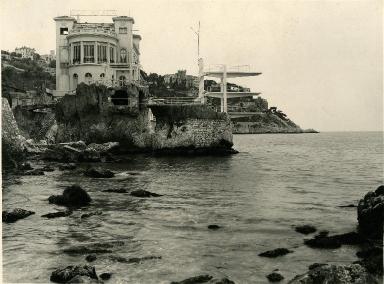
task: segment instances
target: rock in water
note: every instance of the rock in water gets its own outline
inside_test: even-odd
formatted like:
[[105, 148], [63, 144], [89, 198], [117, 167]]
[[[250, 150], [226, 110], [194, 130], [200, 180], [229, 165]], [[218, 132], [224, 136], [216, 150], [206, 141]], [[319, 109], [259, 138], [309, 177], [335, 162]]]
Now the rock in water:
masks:
[[49, 197], [49, 203], [53, 203], [59, 205], [67, 206], [72, 207], [79, 207], [87, 205], [91, 202], [91, 199], [87, 192], [78, 185], [73, 185], [69, 187], [68, 187], [64, 190], [62, 195], [54, 195]]
[[112, 274], [110, 273], [103, 273], [99, 275], [102, 280], [109, 280], [111, 278]]
[[[97, 280], [98, 278], [96, 274], [95, 267], [86, 265], [82, 266], [68, 266], [65, 268], [60, 268], [52, 272], [50, 279], [50, 281], [58, 283], [65, 283], [78, 276], [86, 276]], [[73, 282], [71, 283], [75, 283], [77, 282]]]
[[208, 225], [208, 229], [212, 230], [216, 230], [221, 228], [221, 226], [214, 224], [210, 225]]
[[296, 226], [295, 228], [295, 231], [306, 235], [312, 233], [316, 232], [316, 228], [314, 226], [310, 225], [304, 225], [300, 226]]
[[272, 282], [279, 282], [285, 278], [281, 275], [282, 274], [275, 272], [273, 272], [271, 273], [266, 276], [269, 281]]
[[112, 171], [108, 170], [98, 169], [94, 168], [90, 168], [85, 171], [84, 175], [88, 177], [99, 178], [110, 178], [114, 177], [115, 174]]
[[59, 165], [59, 169], [62, 170], [72, 170], [76, 169], [77, 165], [73, 163], [67, 163], [69, 164], [65, 164]]
[[9, 211], [2, 211], [2, 222], [8, 223], [12, 223], [17, 221], [17, 220], [25, 218], [33, 214], [35, 214], [35, 212], [30, 211], [19, 208], [17, 208], [12, 211], [8, 212]]
[[272, 258], [285, 255], [289, 253], [293, 253], [294, 252], [285, 248], [278, 248], [276, 249], [264, 252], [259, 254], [259, 256], [266, 257], [270, 257]]
[[376, 279], [371, 275], [368, 272], [365, 268], [358, 264], [354, 264], [345, 266], [339, 265], [326, 265], [310, 270], [305, 274], [296, 276], [296, 277], [287, 283], [294, 284], [316, 284], [327, 283], [348, 284], [352, 283], [359, 284], [374, 283], [378, 283]]
[[152, 197], [158, 197], [162, 196], [162, 195], [154, 193], [144, 190], [135, 190], [137, 191], [132, 191], [131, 194], [132, 196], [145, 198]]
[[358, 215], [359, 231], [363, 234], [370, 238], [377, 239], [383, 239], [383, 225], [384, 203], [384, 186], [382, 185], [377, 188], [375, 192], [368, 192], [359, 202], [357, 211]]
[[66, 210], [68, 211], [62, 211], [51, 213], [45, 214], [40, 217], [44, 217], [49, 219], [61, 217], [65, 217], [71, 215], [73, 212], [70, 210]]
[[358, 233], [354, 232], [350, 232], [350, 233], [341, 234], [337, 235], [329, 236], [321, 234], [316, 235], [314, 239], [305, 240], [304, 243], [310, 247], [315, 248], [320, 248], [331, 249], [338, 248], [342, 245], [353, 245], [362, 244], [366, 242], [365, 238]]
[[98, 257], [94, 254], [89, 254], [91, 255], [87, 255], [85, 259], [87, 260], [85, 261], [91, 262], [95, 261], [97, 258]]
[[200, 275], [198, 276], [192, 277], [181, 281], [179, 282], [171, 282], [171, 284], [191, 284], [206, 283], [212, 279], [213, 277], [209, 275]]

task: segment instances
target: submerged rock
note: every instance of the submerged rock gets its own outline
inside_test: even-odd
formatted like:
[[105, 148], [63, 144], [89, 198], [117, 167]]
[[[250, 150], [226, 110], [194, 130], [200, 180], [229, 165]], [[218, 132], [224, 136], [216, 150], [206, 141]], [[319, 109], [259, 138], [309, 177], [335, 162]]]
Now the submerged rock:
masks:
[[214, 224], [210, 224], [212, 225], [208, 225], [208, 229], [212, 230], [216, 230], [221, 228], [221, 226]]
[[156, 259], [160, 259], [163, 257], [159, 256], [150, 256], [140, 257], [130, 258], [126, 258], [116, 255], [112, 255], [108, 257], [111, 259], [111, 260], [123, 263], [140, 263], [144, 261]]
[[47, 165], [45, 166], [40, 170], [47, 172], [53, 172], [55, 169], [52, 167]]
[[32, 170], [33, 170], [33, 168], [30, 163], [26, 162], [25, 163], [21, 163], [19, 166], [19, 170], [23, 171]]
[[84, 175], [88, 177], [99, 178], [111, 178], [115, 176], [115, 175], [112, 171], [108, 170], [92, 168], [89, 168], [85, 171]]
[[32, 176], [38, 176], [45, 175], [44, 171], [40, 169], [32, 169], [34, 170], [25, 171], [23, 174], [23, 175]]
[[297, 276], [287, 283], [294, 284], [313, 284], [328, 283], [347, 284], [354, 283], [359, 284], [374, 283], [378, 283], [376, 279], [371, 275], [368, 272], [365, 268], [358, 264], [352, 264], [350, 265], [324, 265], [308, 271], [307, 273]]
[[94, 254], [89, 254], [91, 255], [87, 255], [85, 259], [87, 260], [85, 261], [91, 262], [95, 261], [97, 258], [98, 257]]
[[103, 280], [109, 280], [111, 278], [112, 274], [110, 273], [103, 273], [98, 276]]
[[145, 190], [135, 190], [137, 191], [132, 191], [131, 194], [132, 196], [145, 198], [154, 197], [158, 197], [162, 196], [162, 195], [155, 193], [150, 192]]
[[63, 250], [63, 252], [68, 254], [71, 255], [76, 255], [80, 254], [83, 255], [87, 254], [106, 253], [110, 253], [114, 252], [111, 249], [119, 247], [125, 244], [121, 241], [114, 241], [116, 242], [97, 243], [93, 243], [82, 245], [78, 245], [69, 247]]
[[383, 239], [383, 226], [384, 204], [384, 186], [382, 185], [377, 188], [375, 192], [369, 192], [359, 201], [357, 210], [358, 214], [359, 231], [366, 236], [370, 238], [377, 239]]
[[65, 217], [70, 215], [74, 212], [70, 210], [66, 210], [68, 211], [62, 211], [51, 213], [45, 214], [40, 217], [44, 217], [49, 219], [61, 217]]
[[181, 281], [179, 282], [171, 282], [171, 284], [191, 284], [206, 283], [212, 279], [213, 277], [209, 275], [200, 275], [198, 276], [192, 277]]
[[300, 225], [302, 226], [297, 226], [295, 227], [295, 231], [303, 234], [307, 234], [305, 235], [316, 232], [317, 229], [314, 226], [310, 225]]
[[68, 187], [64, 190], [62, 195], [54, 195], [49, 197], [49, 203], [71, 207], [79, 207], [87, 205], [91, 202], [91, 199], [87, 192], [78, 185], [73, 185]]
[[17, 221], [17, 220], [25, 218], [31, 215], [35, 214], [35, 212], [27, 210], [21, 209], [22, 208], [17, 208], [12, 211], [2, 211], [2, 222], [8, 223], [12, 223]]
[[277, 272], [273, 272], [271, 273], [266, 276], [269, 281], [272, 282], [279, 282], [285, 278], [279, 273]]
[[266, 257], [270, 257], [272, 258], [285, 255], [289, 253], [293, 253], [294, 252], [285, 248], [278, 248], [276, 249], [264, 252], [259, 254], [259, 256]]
[[104, 190], [101, 192], [105, 192], [120, 193], [125, 193], [129, 192], [125, 189], [121, 188], [122, 189], [110, 189]]
[[[64, 268], [60, 268], [52, 272], [50, 279], [50, 281], [58, 283], [66, 283], [69, 281], [73, 281], [71, 280], [75, 277], [82, 276], [86, 276], [97, 280], [98, 278], [96, 274], [95, 267], [86, 265], [82, 265], [84, 266], [68, 266]], [[73, 282], [71, 283], [75, 283], [77, 282]]]
[[92, 216], [97, 215], [101, 215], [102, 213], [102, 211], [98, 210], [96, 211], [91, 212], [83, 214], [82, 214], [80, 218], [82, 219], [91, 217]]
[[69, 163], [65, 164], [59, 165], [59, 169], [62, 170], [73, 170], [77, 168], [77, 165], [73, 163]]

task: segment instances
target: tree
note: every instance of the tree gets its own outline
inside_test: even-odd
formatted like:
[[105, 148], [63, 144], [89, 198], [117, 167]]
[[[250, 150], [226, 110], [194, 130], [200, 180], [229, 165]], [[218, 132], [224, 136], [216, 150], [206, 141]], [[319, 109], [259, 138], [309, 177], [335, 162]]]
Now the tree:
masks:
[[49, 67], [52, 68], [56, 68], [56, 60], [51, 60], [49, 64]]

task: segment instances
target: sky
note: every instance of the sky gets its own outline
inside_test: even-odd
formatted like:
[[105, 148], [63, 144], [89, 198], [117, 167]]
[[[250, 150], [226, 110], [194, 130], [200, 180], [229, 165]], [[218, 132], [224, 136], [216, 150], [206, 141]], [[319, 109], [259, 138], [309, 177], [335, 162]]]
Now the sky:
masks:
[[[331, 1], [287, 0], [272, 1], [180, 0], [135, 1], [123, 0], [75, 0], [58, 1], [50, 0], [0, 0], [1, 26], [1, 49], [11, 51], [22, 45], [33, 47], [42, 55], [55, 48], [55, 16], [69, 15], [71, 9], [81, 9], [116, 10], [118, 15], [129, 15], [135, 19], [134, 32], [141, 35], [141, 63], [146, 73], [155, 72], [161, 74], [174, 73], [180, 69], [186, 69], [188, 74], [197, 75], [197, 37], [191, 28], [197, 29], [199, 20], [201, 24], [200, 39], [200, 54], [206, 66], [225, 63], [228, 67], [238, 65], [250, 65], [251, 71], [262, 72], [261, 76], [238, 79], [229, 81], [249, 87], [255, 92], [261, 92], [261, 96], [268, 100], [270, 106], [276, 106], [283, 111], [295, 122], [303, 128], [312, 128], [322, 131], [383, 131], [383, 1], [363, 0], [359, 1], [335, 0]], [[82, 17], [80, 21], [95, 22], [111, 22], [111, 17]]]

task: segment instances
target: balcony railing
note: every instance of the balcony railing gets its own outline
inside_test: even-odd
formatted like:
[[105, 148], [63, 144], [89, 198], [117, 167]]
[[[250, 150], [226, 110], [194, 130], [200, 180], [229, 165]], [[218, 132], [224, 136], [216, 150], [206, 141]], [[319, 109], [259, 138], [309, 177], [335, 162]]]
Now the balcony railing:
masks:
[[113, 31], [101, 28], [83, 28], [83, 27], [80, 29], [74, 29], [70, 31], [69, 30], [69, 35], [73, 35], [84, 34], [84, 33], [89, 34], [97, 33], [98, 34], [109, 35], [115, 37], [117, 37], [117, 34]]

